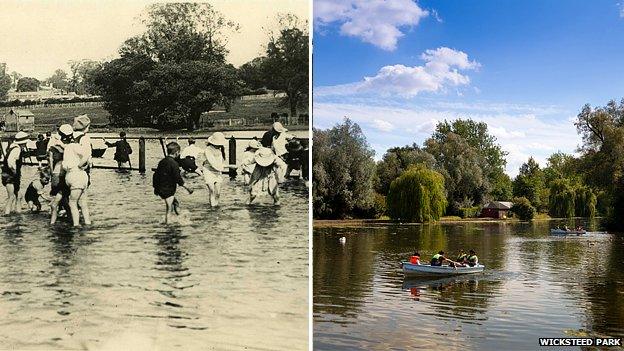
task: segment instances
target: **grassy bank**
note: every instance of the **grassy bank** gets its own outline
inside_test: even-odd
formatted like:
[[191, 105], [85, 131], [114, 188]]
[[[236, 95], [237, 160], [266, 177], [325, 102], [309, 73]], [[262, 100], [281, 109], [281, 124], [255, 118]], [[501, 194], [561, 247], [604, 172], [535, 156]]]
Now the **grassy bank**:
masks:
[[[406, 223], [393, 221], [387, 218], [377, 219], [355, 219], [333, 220], [321, 220], [315, 219], [313, 223], [314, 228], [333, 227], [369, 227], [374, 226], [399, 225], [419, 225], [435, 223], [444, 223], [448, 224], [463, 223], [516, 223], [521, 221], [516, 218], [501, 219], [487, 218], [463, 218], [455, 216], [444, 216], [438, 222], [424, 223]], [[569, 218], [552, 218], [546, 214], [540, 214], [532, 221], [557, 220], [566, 220]]]
[[[200, 129], [197, 133], [216, 130], [222, 131], [243, 130], [264, 130], [272, 123], [271, 113], [275, 112], [279, 114], [288, 113], [288, 109], [284, 107], [278, 107], [279, 99], [268, 99], [264, 100], [253, 100], [237, 101], [228, 112], [218, 108], [212, 113], [202, 116], [202, 124], [207, 127]], [[92, 131], [113, 132], [121, 129], [108, 127], [110, 120], [110, 114], [101, 106], [47, 106], [30, 109], [34, 115], [36, 132], [44, 132], [53, 129], [56, 125], [70, 122], [75, 117], [81, 114], [88, 114], [92, 121]], [[208, 126], [222, 120], [234, 120], [244, 118], [248, 124], [258, 123], [258, 125], [242, 125], [224, 126], [216, 125], [212, 127]], [[134, 130], [144, 133], [149, 132], [158, 133], [157, 129], [147, 128], [124, 128], [128, 130]], [[308, 130], [307, 125], [295, 125], [287, 127], [292, 130]]]

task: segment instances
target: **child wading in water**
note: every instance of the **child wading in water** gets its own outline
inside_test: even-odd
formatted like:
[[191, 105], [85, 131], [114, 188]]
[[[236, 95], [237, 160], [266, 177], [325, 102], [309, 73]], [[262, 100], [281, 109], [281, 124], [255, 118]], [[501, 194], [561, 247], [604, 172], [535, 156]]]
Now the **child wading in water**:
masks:
[[271, 149], [263, 147], [257, 150], [252, 161], [256, 163], [250, 180], [250, 194], [249, 205], [253, 202], [258, 195], [265, 191], [272, 196], [275, 205], [280, 205], [278, 187], [279, 183], [283, 182], [280, 170], [281, 168], [277, 157]]
[[7, 195], [7, 202], [5, 208], [5, 215], [9, 215], [12, 211], [19, 212], [21, 211], [21, 206], [18, 194], [19, 194], [21, 179], [22, 155], [22, 148], [25, 146], [29, 139], [29, 135], [27, 133], [20, 131], [15, 136], [14, 142], [10, 144], [7, 150], [3, 161], [1, 173], [1, 183], [6, 187]]
[[31, 211], [36, 212], [40, 212], [42, 208], [42, 203], [41, 205], [40, 198], [47, 200], [49, 199], [43, 195], [45, 186], [50, 182], [50, 176], [43, 168], [39, 168], [39, 178], [32, 181], [28, 186], [24, 195], [24, 199], [28, 206]]
[[82, 213], [85, 225], [91, 225], [90, 213], [87, 200], [87, 190], [89, 183], [89, 176], [87, 172], [91, 162], [91, 151], [90, 144], [84, 144], [80, 143], [80, 139], [72, 138], [70, 143], [66, 144], [63, 153], [62, 170], [65, 174], [65, 181], [66, 185], [69, 190], [69, 199], [68, 203], [74, 227], [80, 226], [80, 214]]
[[222, 174], [225, 162], [224, 149], [227, 141], [222, 132], [216, 132], [211, 135], [207, 141], [207, 147], [203, 154], [204, 161], [203, 164], [203, 174], [205, 182], [208, 188], [209, 200], [210, 206], [218, 206], [222, 181]]
[[178, 185], [186, 189], [190, 195], [194, 191], [184, 186], [184, 181], [181, 175], [179, 165], [176, 160], [180, 154], [180, 145], [174, 142], [172, 142], [166, 145], [167, 152], [167, 156], [160, 161], [153, 176], [153, 180], [154, 194], [161, 197], [164, 200], [166, 208], [165, 219], [165, 224], [169, 223], [179, 214], [178, 209], [179, 203], [175, 197], [176, 190]]
[[258, 149], [262, 147], [261, 143], [257, 140], [251, 140], [248, 145], [248, 146], [242, 156], [241, 164], [240, 168], [240, 172], [243, 176], [244, 184], [249, 186], [250, 182], [251, 176], [254, 170], [256, 164], [254, 160], [255, 154]]

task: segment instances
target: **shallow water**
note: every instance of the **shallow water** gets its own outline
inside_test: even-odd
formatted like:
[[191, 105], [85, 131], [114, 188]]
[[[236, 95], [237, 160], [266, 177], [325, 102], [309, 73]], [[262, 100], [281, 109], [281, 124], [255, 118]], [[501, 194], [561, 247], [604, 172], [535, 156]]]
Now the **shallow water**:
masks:
[[[186, 182], [196, 191], [191, 196], [180, 189], [177, 194], [183, 209], [190, 211], [189, 225], [162, 225], [164, 205], [151, 188], [151, 172], [141, 175], [135, 172], [126, 174], [95, 169], [89, 194], [93, 226], [75, 230], [63, 222], [50, 227], [48, 215], [25, 213], [0, 219], [0, 349], [99, 349], [172, 350], [238, 349], [259, 350], [306, 350], [308, 338], [308, 190], [300, 181], [287, 182], [282, 188], [282, 205], [274, 207], [268, 195], [259, 199], [256, 205], [246, 206], [247, 194], [240, 180], [224, 181], [220, 208], [212, 209], [207, 206], [207, 193], [199, 177]], [[158, 143], [148, 143], [148, 170], [160, 157]], [[26, 167], [24, 184], [34, 176], [34, 167]], [[6, 194], [2, 187], [0, 205], [5, 203]], [[112, 157], [112, 150], [105, 157]]]
[[[589, 237], [557, 238], [549, 237], [549, 228], [564, 224], [557, 221], [541, 221], [534, 224], [476, 223], [415, 226], [373, 226], [366, 228], [319, 228], [314, 230], [313, 244], [314, 348], [320, 350], [400, 350], [404, 349], [473, 350], [521, 350], [538, 349], [538, 337], [611, 336], [624, 337], [624, 240], [618, 235], [593, 233]], [[485, 274], [443, 279], [404, 278], [399, 264], [417, 250], [426, 261], [441, 248], [455, 256], [460, 248], [474, 248], [486, 269]], [[594, 231], [600, 229], [597, 223], [589, 223]], [[346, 236], [346, 242], [343, 246], [337, 239]]]

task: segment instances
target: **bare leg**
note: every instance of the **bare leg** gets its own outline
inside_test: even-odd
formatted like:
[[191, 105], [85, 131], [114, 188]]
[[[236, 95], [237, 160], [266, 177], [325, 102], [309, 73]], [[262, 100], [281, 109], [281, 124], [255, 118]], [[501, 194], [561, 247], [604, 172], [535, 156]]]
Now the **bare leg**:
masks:
[[170, 217], [175, 215], [174, 210], [174, 205], [173, 203], [175, 199], [174, 195], [165, 199], [166, 211], [165, 220], [165, 224], [169, 224], [172, 218]]
[[82, 210], [82, 214], [86, 225], [91, 225], [90, 214], [90, 210], [89, 210], [87, 194], [86, 191], [88, 190], [84, 189], [78, 201], [79, 208]]
[[217, 182], [213, 185], [215, 186], [214, 193], [215, 198], [214, 205], [214, 206], [218, 206], [220, 198], [221, 182]]
[[207, 184], [209, 199], [209, 204], [212, 208], [212, 206], [216, 206], [215, 184], [216, 183], [207, 183], [206, 186]]
[[80, 225], [80, 214], [78, 206], [78, 202], [81, 197], [83, 190], [81, 189], [72, 189], [69, 198], [69, 206], [72, 217], [72, 219], [74, 227], [79, 227]]
[[58, 212], [60, 203], [62, 199], [62, 194], [59, 193], [52, 199], [51, 204], [51, 219], [50, 224], [55, 224], [58, 216]]
[[13, 204], [15, 200], [14, 188], [14, 184], [6, 184], [7, 196], [7, 201], [5, 207], [5, 215], [9, 215], [10, 214], [13, 207]]

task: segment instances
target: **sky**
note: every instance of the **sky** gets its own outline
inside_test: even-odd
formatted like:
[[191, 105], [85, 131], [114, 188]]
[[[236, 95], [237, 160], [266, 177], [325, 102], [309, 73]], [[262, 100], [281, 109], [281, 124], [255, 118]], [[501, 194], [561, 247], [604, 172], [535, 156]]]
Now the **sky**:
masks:
[[604, 106], [610, 99], [621, 100], [624, 96], [624, 2], [600, 0], [449, 1], [377, 0], [315, 0], [314, 5], [314, 57], [313, 66], [314, 128], [329, 128], [348, 116], [361, 126], [378, 160], [390, 147], [424, 143], [439, 121], [466, 118], [487, 122], [490, 130], [507, 154], [507, 174], [517, 176], [519, 166], [532, 155], [544, 167], [548, 156], [557, 151], [575, 153], [581, 141], [573, 122], [583, 105]]
[[[0, 12], [0, 63], [6, 63], [8, 72], [16, 71], [25, 76], [31, 76], [42, 80], [51, 76], [56, 69], [61, 68], [69, 72], [68, 61], [85, 59], [98, 60], [108, 60], [118, 57], [118, 49], [125, 40], [144, 31], [144, 27], [140, 21], [140, 16], [148, 5], [155, 2], [147, 0], [3, 0]], [[303, 20], [309, 20], [309, 2], [304, 0], [214, 0], [209, 2], [228, 19], [237, 22], [240, 26], [240, 32], [228, 35], [229, 62], [238, 66], [262, 54], [268, 39], [268, 31], [277, 27], [276, 17], [277, 13], [293, 13]]]

